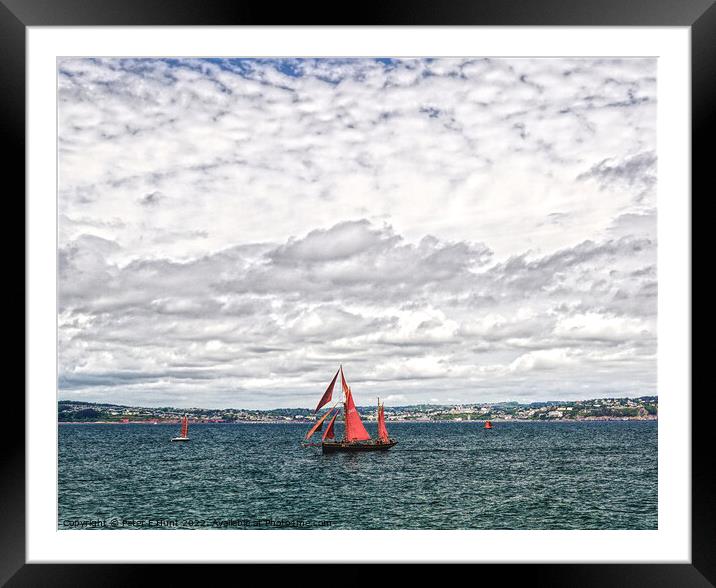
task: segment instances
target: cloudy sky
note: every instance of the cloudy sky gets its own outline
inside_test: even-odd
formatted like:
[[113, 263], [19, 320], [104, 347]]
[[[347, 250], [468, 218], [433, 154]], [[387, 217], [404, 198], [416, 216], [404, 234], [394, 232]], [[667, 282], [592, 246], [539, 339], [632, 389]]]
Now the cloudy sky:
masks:
[[59, 104], [59, 398], [143, 405], [268, 408], [314, 406], [341, 361], [359, 404], [372, 404], [378, 394], [392, 404], [568, 399], [656, 394], [656, 61], [652, 59], [467, 59], [253, 60], [62, 59], [58, 63]]

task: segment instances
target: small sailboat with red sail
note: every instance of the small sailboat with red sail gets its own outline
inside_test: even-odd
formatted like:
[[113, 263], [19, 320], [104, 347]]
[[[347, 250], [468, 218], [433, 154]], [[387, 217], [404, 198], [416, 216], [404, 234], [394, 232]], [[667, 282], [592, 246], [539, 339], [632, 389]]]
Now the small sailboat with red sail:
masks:
[[181, 431], [180, 436], [171, 439], [172, 442], [182, 442], [189, 441], [188, 434], [188, 419], [187, 415], [184, 415], [181, 421]]
[[491, 421], [490, 422], [489, 420], [485, 422], [484, 428], [487, 429], [492, 429], [493, 427]]
[[[377, 439], [372, 439], [365, 427], [356, 408], [351, 390], [346, 381], [342, 366], [337, 371], [314, 411], [315, 414], [324, 406], [331, 402], [335, 384], [340, 374], [343, 396], [342, 402], [337, 402], [316, 421], [305, 437], [306, 442], [317, 432], [321, 431], [324, 423], [328, 420], [328, 424], [322, 436], [321, 445], [323, 453], [346, 452], [359, 452], [387, 450], [396, 445], [396, 441], [389, 436], [386, 426], [383, 406], [379, 400], [377, 413], [378, 431]], [[343, 408], [344, 435], [341, 440], [336, 440], [335, 429], [336, 420], [341, 411], [341, 403]], [[318, 445], [312, 443], [307, 445]]]

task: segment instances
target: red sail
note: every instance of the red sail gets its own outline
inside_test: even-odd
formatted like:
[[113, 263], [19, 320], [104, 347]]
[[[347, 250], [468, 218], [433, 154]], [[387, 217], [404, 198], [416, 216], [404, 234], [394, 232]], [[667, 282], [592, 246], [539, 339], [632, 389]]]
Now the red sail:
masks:
[[332, 411], [334, 409], [331, 409], [324, 414], [314, 425], [309, 431], [306, 435], [305, 439], [309, 439], [313, 434], [321, 428], [323, 423]]
[[343, 392], [346, 399], [347, 399], [350, 393], [350, 390], [346, 382], [343, 371], [341, 366], [339, 370], [341, 373], [341, 380]]
[[389, 437], [385, 423], [384, 412], [383, 405], [379, 405], [378, 412], [378, 436], [380, 441], [385, 442], [389, 441]]
[[355, 406], [351, 392], [343, 378], [344, 392], [346, 389], [345, 414], [345, 441], [356, 441], [369, 440], [370, 436], [364, 426]]
[[323, 435], [322, 440], [323, 442], [327, 439], [335, 439], [334, 428], [334, 424], [336, 419], [338, 415], [338, 412], [336, 412], [331, 420], [328, 425]]
[[181, 437], [187, 437], [188, 435], [188, 419], [186, 415], [183, 418], [182, 422]]
[[318, 404], [314, 412], [314, 415], [324, 405], [331, 401], [334, 387], [338, 374], [338, 370], [332, 380]]

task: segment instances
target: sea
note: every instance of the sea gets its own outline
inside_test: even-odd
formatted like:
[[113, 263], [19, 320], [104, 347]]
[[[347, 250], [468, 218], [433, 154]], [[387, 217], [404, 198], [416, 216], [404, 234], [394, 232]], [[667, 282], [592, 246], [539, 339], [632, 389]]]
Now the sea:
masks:
[[[399, 443], [387, 452], [321, 454], [320, 447], [301, 447], [301, 440], [308, 427], [304, 424], [190, 424], [188, 443], [169, 442], [180, 432], [177, 424], [63, 424], [59, 425], [58, 529], [329, 529], [599, 529], [657, 529], [657, 421], [600, 421], [596, 422], [495, 422], [493, 430], [485, 430], [481, 422], [388, 422], [390, 433]], [[373, 435], [375, 423], [365, 425]], [[336, 423], [339, 438], [343, 428]]]

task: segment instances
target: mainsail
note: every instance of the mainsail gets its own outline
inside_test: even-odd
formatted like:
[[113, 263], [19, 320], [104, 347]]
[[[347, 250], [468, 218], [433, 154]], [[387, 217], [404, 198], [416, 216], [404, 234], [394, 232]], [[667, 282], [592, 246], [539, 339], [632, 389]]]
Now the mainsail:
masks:
[[313, 414], [317, 413], [320, 408], [326, 404], [331, 401], [333, 391], [335, 384], [340, 368], [339, 368], [331, 382], [324, 393], [315, 410]]
[[[345, 412], [345, 432], [344, 441], [358, 441], [369, 440], [370, 436], [363, 424], [355, 405], [350, 389], [346, 386], [347, 390], [344, 410]], [[345, 386], [345, 379], [343, 381]]]
[[186, 415], [183, 417], [182, 424], [181, 433], [181, 437], [188, 437], [188, 418]]
[[389, 441], [389, 437], [385, 423], [383, 404], [379, 404], [378, 411], [378, 437], [381, 442], [385, 442]]

